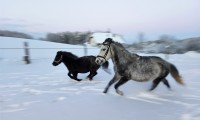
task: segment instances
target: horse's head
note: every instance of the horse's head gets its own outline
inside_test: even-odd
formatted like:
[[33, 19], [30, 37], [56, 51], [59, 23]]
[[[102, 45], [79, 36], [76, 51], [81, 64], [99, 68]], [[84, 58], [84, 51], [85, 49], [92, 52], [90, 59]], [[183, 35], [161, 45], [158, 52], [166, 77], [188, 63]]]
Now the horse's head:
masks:
[[105, 62], [111, 58], [112, 56], [111, 44], [114, 42], [111, 38], [107, 38], [103, 43], [101, 46], [99, 54], [97, 56], [95, 61], [97, 64], [101, 64]]
[[63, 58], [63, 52], [62, 51], [58, 51], [52, 64], [53, 66], [57, 66], [58, 65], [62, 62]]

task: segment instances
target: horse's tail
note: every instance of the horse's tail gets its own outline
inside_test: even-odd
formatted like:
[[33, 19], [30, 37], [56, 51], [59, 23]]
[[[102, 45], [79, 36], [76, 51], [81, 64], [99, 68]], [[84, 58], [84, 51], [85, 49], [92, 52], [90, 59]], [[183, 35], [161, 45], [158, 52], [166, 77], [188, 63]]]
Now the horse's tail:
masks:
[[169, 65], [169, 70], [172, 76], [176, 81], [177, 82], [182, 85], [185, 85], [183, 81], [181, 76], [180, 76], [178, 71], [176, 67], [172, 64]]
[[108, 70], [109, 64], [109, 62], [107, 61], [105, 62], [101, 65], [104, 71], [110, 74], [111, 74], [111, 72], [109, 68]]

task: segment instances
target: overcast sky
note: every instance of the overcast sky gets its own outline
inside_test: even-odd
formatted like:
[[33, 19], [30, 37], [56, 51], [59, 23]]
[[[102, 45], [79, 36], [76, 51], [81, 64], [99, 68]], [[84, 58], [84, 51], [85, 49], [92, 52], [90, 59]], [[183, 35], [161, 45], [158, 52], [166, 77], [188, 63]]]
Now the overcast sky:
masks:
[[182, 38], [200, 36], [200, 0], [0, 0], [0, 29], [15, 30], [33, 32], [48, 32], [79, 31], [105, 31], [109, 29], [114, 33], [117, 33], [123, 35], [125, 39], [129, 40], [136, 39], [139, 32], [144, 32], [147, 39], [154, 39], [158, 37], [163, 34], [167, 34], [172, 35], [178, 38]]

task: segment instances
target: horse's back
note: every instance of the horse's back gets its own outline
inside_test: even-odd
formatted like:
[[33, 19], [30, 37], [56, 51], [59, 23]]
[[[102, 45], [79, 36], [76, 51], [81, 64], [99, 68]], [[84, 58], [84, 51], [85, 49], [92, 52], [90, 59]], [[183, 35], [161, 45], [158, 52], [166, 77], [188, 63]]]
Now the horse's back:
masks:
[[101, 67], [95, 63], [95, 61], [96, 57], [91, 55], [92, 56], [85, 56], [81, 57], [77, 60], [81, 67], [82, 66], [83, 66], [89, 69], [91, 69], [93, 66], [96, 70], [98, 67]]
[[92, 56], [84, 56], [79, 58], [79, 62], [80, 61], [90, 64], [93, 63], [95, 63], [95, 61], [96, 57], [91, 55]]
[[140, 61], [143, 61], [144, 63], [151, 64], [164, 64], [162, 65], [171, 64], [169, 62], [160, 57], [156, 56], [141, 56], [140, 59]]
[[138, 59], [132, 63], [133, 64], [129, 66], [129, 74], [131, 74], [131, 77], [133, 80], [143, 82], [143, 81], [152, 80], [158, 77], [162, 71], [162, 64], [165, 64], [165, 60], [162, 59], [162, 58], [155, 56], [140, 56], [139, 59]]

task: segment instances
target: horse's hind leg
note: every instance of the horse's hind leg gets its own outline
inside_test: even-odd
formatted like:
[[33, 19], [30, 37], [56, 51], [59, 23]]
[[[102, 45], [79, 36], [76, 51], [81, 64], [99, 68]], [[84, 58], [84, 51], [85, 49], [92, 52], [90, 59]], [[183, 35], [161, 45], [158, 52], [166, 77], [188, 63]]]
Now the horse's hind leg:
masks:
[[90, 81], [91, 79], [90, 80], [92, 73], [90, 71], [90, 74], [86, 77], [89, 78]]
[[158, 78], [154, 80], [152, 85], [150, 89], [148, 90], [150, 91], [154, 90], [158, 85], [162, 79]]
[[169, 71], [164, 67], [166, 66], [160, 65], [162, 71], [161, 72], [160, 76], [154, 80], [152, 86], [149, 90], [151, 91], [155, 89], [158, 85], [160, 82], [160, 81], [164, 81], [162, 82], [168, 87], [170, 87], [167, 80], [165, 78], [169, 73]]
[[92, 80], [92, 79], [96, 74], [97, 76], [97, 72], [95, 70], [94, 72], [90, 72], [90, 74], [86, 77], [90, 79], [88, 80]]
[[167, 79], [163, 78], [165, 79], [162, 79], [162, 82], [170, 89], [171, 88], [169, 84]]
[[129, 80], [125, 77], [122, 77], [115, 86], [116, 91], [119, 95], [123, 95], [123, 92], [118, 89], [118, 87], [122, 85], [128, 81]]
[[107, 93], [108, 90], [110, 86], [118, 80], [120, 79], [120, 76], [117, 74], [114, 75], [114, 76], [110, 81], [104, 90], [103, 93]]

